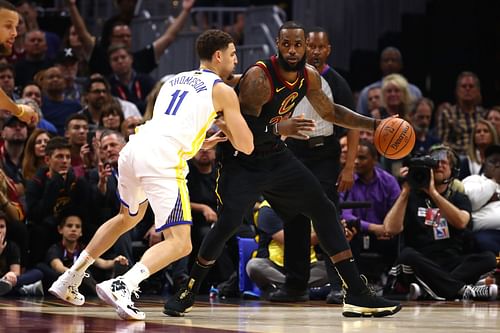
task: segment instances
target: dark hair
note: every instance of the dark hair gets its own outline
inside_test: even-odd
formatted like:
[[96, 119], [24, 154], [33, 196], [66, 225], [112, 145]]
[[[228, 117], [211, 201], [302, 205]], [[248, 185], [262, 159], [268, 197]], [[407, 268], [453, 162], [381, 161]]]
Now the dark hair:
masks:
[[107, 50], [107, 54], [108, 58], [114, 53], [119, 50], [125, 50], [130, 56], [132, 55], [130, 51], [126, 45], [124, 44], [111, 44]]
[[379, 158], [378, 157], [378, 153], [377, 150], [374, 145], [374, 144], [369, 141], [365, 139], [361, 139], [359, 142], [359, 146], [363, 146], [367, 148], [368, 149], [371, 156], [375, 159]]
[[45, 152], [46, 156], [51, 156], [57, 148], [58, 149], [66, 149], [70, 150], [71, 149], [71, 145], [66, 138], [59, 136], [58, 136], [51, 138], [47, 143], [47, 144], [45, 148]]
[[316, 27], [312, 27], [307, 30], [307, 34], [312, 33], [324, 33], [328, 35], [328, 33], [325, 28], [318, 26], [314, 26]]
[[205, 30], [197, 39], [196, 42], [196, 46], [198, 57], [202, 60], [211, 60], [214, 53], [219, 50], [226, 50], [229, 44], [234, 42], [233, 38], [227, 33], [223, 31], [215, 29]]
[[16, 7], [11, 3], [5, 0], [0, 0], [0, 9], [4, 9], [12, 11], [16, 11]]
[[306, 33], [305, 28], [299, 23], [295, 21], [288, 21], [284, 23], [283, 23], [279, 29], [278, 34], [278, 38], [280, 35], [282, 30], [288, 29], [295, 30], [293, 29], [298, 29], [303, 30], [305, 36]]
[[107, 107], [106, 107], [101, 111], [101, 115], [99, 119], [100, 126], [104, 123], [102, 121], [105, 116], [112, 115], [118, 115], [120, 119], [120, 126], [122, 125], [121, 124], [124, 120], [125, 119], [123, 111], [119, 102], [113, 99], [109, 104], [108, 102]]
[[[0, 210], [0, 220], [4, 220], [6, 223], [8, 220], [8, 218], [6, 214], [3, 210]], [[3, 0], [0, 0], [1, 1]]]
[[72, 114], [66, 118], [65, 123], [65, 130], [67, 130], [70, 122], [73, 120], [83, 120], [87, 122], [88, 124], [88, 118], [82, 113], [74, 113]]
[[92, 85], [95, 83], [101, 83], [105, 85], [106, 89], [106, 90], [110, 91], [110, 85], [108, 81], [108, 80], [103, 77], [93, 77], [95, 78], [91, 78], [85, 86], [85, 93], [89, 93], [92, 88]]
[[13, 66], [9, 63], [0, 63], [0, 72], [2, 72], [6, 70], [10, 70], [15, 78], [15, 71]]

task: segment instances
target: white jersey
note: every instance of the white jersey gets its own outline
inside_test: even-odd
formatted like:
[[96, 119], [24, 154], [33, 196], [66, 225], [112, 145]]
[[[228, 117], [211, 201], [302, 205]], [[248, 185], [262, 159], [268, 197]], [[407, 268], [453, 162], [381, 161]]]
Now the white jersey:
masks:
[[213, 106], [212, 91], [214, 84], [222, 81], [218, 75], [208, 70], [196, 70], [180, 73], [171, 78], [164, 83], [160, 91], [154, 106], [152, 119], [138, 129], [138, 136], [144, 135], [150, 138], [155, 138], [163, 143], [162, 138], [168, 138], [168, 141], [177, 143], [179, 156], [186, 160], [192, 158], [200, 148], [205, 138], [206, 132], [214, 121], [216, 114]]

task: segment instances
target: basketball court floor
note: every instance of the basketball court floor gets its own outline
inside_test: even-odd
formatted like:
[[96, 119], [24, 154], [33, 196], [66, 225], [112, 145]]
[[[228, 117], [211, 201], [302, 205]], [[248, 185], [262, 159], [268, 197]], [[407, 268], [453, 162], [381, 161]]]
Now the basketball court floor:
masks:
[[357, 332], [370, 333], [374, 332], [423, 333], [500, 332], [500, 302], [461, 302], [405, 302], [402, 310], [396, 316], [383, 318], [343, 318], [340, 305], [327, 305], [319, 300], [298, 304], [271, 303], [263, 301], [246, 301], [240, 300], [218, 301], [209, 301], [207, 297], [199, 299], [190, 313], [180, 318], [167, 317], [162, 313], [163, 299], [156, 297], [143, 298], [136, 304], [148, 314], [146, 320], [138, 322], [120, 320], [112, 307], [105, 306], [98, 298], [88, 300], [83, 307], [70, 306], [52, 297], [41, 299], [16, 299], [0, 298], [0, 333], [9, 332], [37, 333], [41, 332], [60, 333], [81, 333], [114, 332], [133, 333], [146, 332], [150, 333], [161, 332], [254, 332], [277, 333]]

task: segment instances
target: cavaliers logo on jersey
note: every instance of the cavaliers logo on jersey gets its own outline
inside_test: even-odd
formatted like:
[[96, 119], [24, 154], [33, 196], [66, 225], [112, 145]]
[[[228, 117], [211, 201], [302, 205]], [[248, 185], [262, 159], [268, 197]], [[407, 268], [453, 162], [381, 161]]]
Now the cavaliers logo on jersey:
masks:
[[291, 111], [295, 106], [295, 101], [299, 95], [298, 92], [293, 92], [285, 98], [281, 104], [279, 111], [278, 109], [278, 114], [281, 115], [283, 115]]

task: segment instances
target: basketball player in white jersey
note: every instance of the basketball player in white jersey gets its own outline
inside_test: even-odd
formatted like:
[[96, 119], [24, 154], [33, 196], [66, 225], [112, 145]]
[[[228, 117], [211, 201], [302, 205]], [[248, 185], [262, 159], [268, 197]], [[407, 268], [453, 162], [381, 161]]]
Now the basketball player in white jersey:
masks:
[[[0, 0], [0, 55], [11, 55], [13, 45], [17, 34], [17, 26], [19, 22], [19, 16], [14, 6], [6, 0]], [[38, 115], [32, 107], [25, 105], [16, 105], [6, 94], [0, 87], [0, 109], [9, 111], [10, 113], [28, 124], [38, 122]]]
[[146, 315], [135, 307], [130, 295], [138, 290], [139, 283], [176, 260], [191, 253], [190, 228], [192, 223], [188, 193], [185, 177], [188, 171], [186, 160], [194, 156], [201, 147], [209, 148], [222, 139], [215, 137], [205, 140], [205, 133], [219, 114], [218, 125], [235, 148], [246, 154], [253, 152], [253, 136], [240, 112], [238, 99], [233, 89], [224, 83], [221, 78], [230, 76], [237, 62], [235, 45], [230, 35], [219, 30], [208, 30], [198, 37], [196, 44], [201, 63], [200, 69], [178, 74], [164, 83], [155, 104], [152, 119], [140, 128], [121, 152], [118, 165], [119, 175], [118, 189], [122, 203], [120, 213], [102, 225], [72, 267], [61, 276], [49, 289], [52, 294], [75, 305], [82, 305], [85, 298], [77, 291], [87, 268], [102, 254], [111, 247], [120, 236], [141, 221], [149, 201], [155, 215], [155, 230], [163, 232], [164, 240], [148, 249], [138, 263], [122, 276], [97, 284], [97, 295], [107, 303], [115, 307], [119, 316], [124, 319], [142, 320]]

